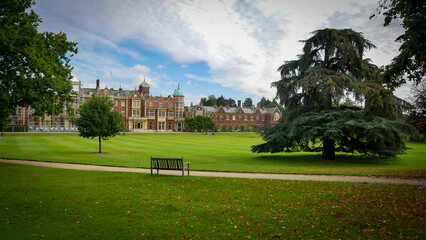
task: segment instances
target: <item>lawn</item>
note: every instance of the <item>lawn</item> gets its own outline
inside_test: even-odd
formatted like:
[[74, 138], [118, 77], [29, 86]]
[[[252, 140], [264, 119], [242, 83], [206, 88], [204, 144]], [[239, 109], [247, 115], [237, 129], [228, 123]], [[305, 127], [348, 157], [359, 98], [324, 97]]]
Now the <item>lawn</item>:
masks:
[[0, 234], [3, 239], [79, 239], [83, 238], [98, 239], [176, 238], [195, 239], [268, 239], [277, 238], [328, 239], [332, 238], [349, 239], [359, 238], [378, 239], [389, 239], [426, 238], [424, 216], [426, 203], [425, 190], [416, 186], [317, 182], [244, 179], [232, 179], [188, 177], [158, 176], [130, 173], [88, 172], [6, 164], [0, 164]]
[[150, 166], [149, 156], [160, 157], [184, 157], [186, 161], [191, 162], [191, 169], [196, 170], [278, 173], [314, 174], [365, 175], [415, 177], [426, 177], [426, 143], [406, 143], [411, 149], [399, 157], [384, 160], [376, 159], [349, 154], [338, 154], [338, 159], [334, 161], [327, 161], [320, 159], [320, 153], [297, 153], [257, 154], [250, 151], [251, 146], [262, 142], [261, 138], [253, 133], [227, 133], [211, 135], [205, 135], [200, 133], [162, 134], [155, 133], [133, 134], [127, 134], [123, 136], [117, 136], [107, 141], [103, 141], [103, 154], [97, 153], [98, 147], [97, 139], [85, 139], [72, 134], [5, 134], [0, 141], [0, 158], [20, 159], [89, 164], [149, 168]]

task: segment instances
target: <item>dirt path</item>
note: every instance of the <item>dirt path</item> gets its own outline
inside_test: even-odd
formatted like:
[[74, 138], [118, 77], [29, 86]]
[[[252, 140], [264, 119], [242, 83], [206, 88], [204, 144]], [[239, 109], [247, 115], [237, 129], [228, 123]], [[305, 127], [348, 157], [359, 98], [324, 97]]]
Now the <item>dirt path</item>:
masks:
[[[385, 177], [348, 176], [318, 175], [285, 174], [250, 173], [220, 172], [196, 171], [191, 171], [190, 176], [211, 177], [238, 178], [275, 179], [282, 180], [313, 181], [345, 182], [362, 183], [398, 184], [411, 185], [426, 185], [426, 179], [408, 179]], [[34, 161], [14, 160], [0, 159], [0, 163], [9, 163], [44, 167], [90, 171], [126, 172], [141, 173], [149, 174], [151, 173], [150, 169], [137, 168], [117, 167], [92, 165], [63, 163], [45, 162]], [[181, 175], [181, 171], [160, 170], [160, 175]]]

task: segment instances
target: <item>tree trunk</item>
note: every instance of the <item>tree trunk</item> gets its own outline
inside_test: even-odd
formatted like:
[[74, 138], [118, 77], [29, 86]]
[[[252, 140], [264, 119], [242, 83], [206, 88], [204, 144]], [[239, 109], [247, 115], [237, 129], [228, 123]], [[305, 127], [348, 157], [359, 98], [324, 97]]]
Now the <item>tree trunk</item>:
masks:
[[99, 153], [101, 153], [101, 137], [99, 135]]
[[328, 139], [326, 137], [323, 141], [323, 143], [322, 158], [325, 159], [334, 160], [335, 158], [335, 151], [334, 140]]

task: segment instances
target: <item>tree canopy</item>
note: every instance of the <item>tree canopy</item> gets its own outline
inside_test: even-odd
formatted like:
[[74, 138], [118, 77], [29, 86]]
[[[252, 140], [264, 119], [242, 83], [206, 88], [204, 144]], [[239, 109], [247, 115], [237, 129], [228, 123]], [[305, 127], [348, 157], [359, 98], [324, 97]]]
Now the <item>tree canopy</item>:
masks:
[[426, 60], [426, 1], [418, 0], [379, 0], [378, 6], [370, 17], [370, 19], [380, 14], [384, 14], [384, 27], [389, 26], [394, 21], [399, 19], [402, 20], [402, 25], [405, 31], [394, 41], [402, 43], [399, 49], [400, 54], [393, 59], [391, 64], [386, 67], [384, 78], [390, 88], [395, 88], [406, 82], [406, 77], [417, 84], [425, 78]]
[[217, 98], [213, 95], [209, 95], [209, 97], [207, 98], [201, 98], [200, 101], [200, 105], [203, 106], [213, 106], [213, 99], [216, 99], [216, 106], [226, 106], [226, 100], [230, 101], [229, 102], [229, 106], [232, 107], [236, 107], [236, 103], [234, 99], [230, 98], [229, 99], [225, 99], [223, 95]]
[[212, 118], [208, 117], [200, 116], [201, 115], [194, 117], [185, 119], [185, 121], [188, 127], [188, 130], [192, 132], [195, 131], [215, 131], [216, 129], [216, 125]]
[[101, 97], [93, 95], [91, 99], [81, 105], [78, 111], [80, 116], [76, 118], [75, 123], [79, 132], [79, 136], [86, 138], [92, 138], [98, 137], [99, 141], [99, 153], [102, 153], [101, 146], [101, 140], [107, 140], [112, 137], [118, 134], [119, 132], [124, 130], [124, 128], [122, 120], [122, 116], [117, 110], [113, 109], [114, 104], [112, 100], [107, 97]]
[[66, 33], [38, 32], [38, 26], [41, 21], [39, 17], [31, 8], [35, 2], [32, 0], [1, 0], [0, 5], [0, 108], [0, 132], [4, 129], [9, 122], [11, 114], [16, 107], [32, 107], [35, 111], [35, 115], [42, 116], [46, 113], [51, 114], [58, 114], [62, 112], [65, 105], [72, 101], [72, 93], [71, 74], [72, 66], [69, 64], [71, 56], [77, 52], [76, 43], [67, 41]]
[[[271, 84], [277, 88], [277, 97], [286, 108], [286, 112], [281, 119], [274, 127], [264, 129], [260, 132], [266, 142], [252, 147], [252, 152], [276, 152], [311, 151], [322, 152], [322, 157], [326, 159], [335, 159], [335, 151], [354, 152], [384, 156], [392, 156], [398, 153], [402, 153], [405, 147], [401, 133], [408, 133], [411, 129], [409, 125], [405, 124], [398, 120], [404, 106], [404, 102], [394, 96], [391, 91], [383, 87], [380, 81], [381, 72], [379, 68], [363, 58], [364, 51], [375, 47], [371, 42], [364, 38], [362, 34], [351, 29], [324, 29], [313, 32], [313, 37], [303, 41], [304, 45], [303, 52], [297, 60], [287, 61], [278, 68], [282, 79]], [[365, 108], [341, 106], [340, 102], [349, 95], [364, 105]]]

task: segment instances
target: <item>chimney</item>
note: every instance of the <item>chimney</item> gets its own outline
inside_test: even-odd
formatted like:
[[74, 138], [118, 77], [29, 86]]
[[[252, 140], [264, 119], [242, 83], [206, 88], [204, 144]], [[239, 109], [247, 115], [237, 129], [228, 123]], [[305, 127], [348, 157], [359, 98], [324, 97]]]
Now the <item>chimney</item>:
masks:
[[229, 107], [229, 100], [225, 100], [225, 105], [228, 109]]
[[264, 108], [264, 102], [262, 100], [261, 104], [261, 108]]
[[217, 99], [213, 98], [213, 107], [216, 107], [217, 105], [216, 100]]
[[96, 81], [96, 89], [98, 93], [100, 89], [100, 81], [98, 78]]
[[142, 93], [143, 92], [143, 88], [142, 85], [139, 85], [139, 92]]
[[238, 100], [238, 107], [241, 107], [241, 100]]
[[192, 101], [190, 106], [193, 107], [193, 103]]
[[122, 87], [120, 83], [120, 87], [119, 90], [122, 91]]
[[248, 104], [249, 104], [249, 108], [250, 108], [254, 107], [252, 105], [252, 100], [250, 98]]

